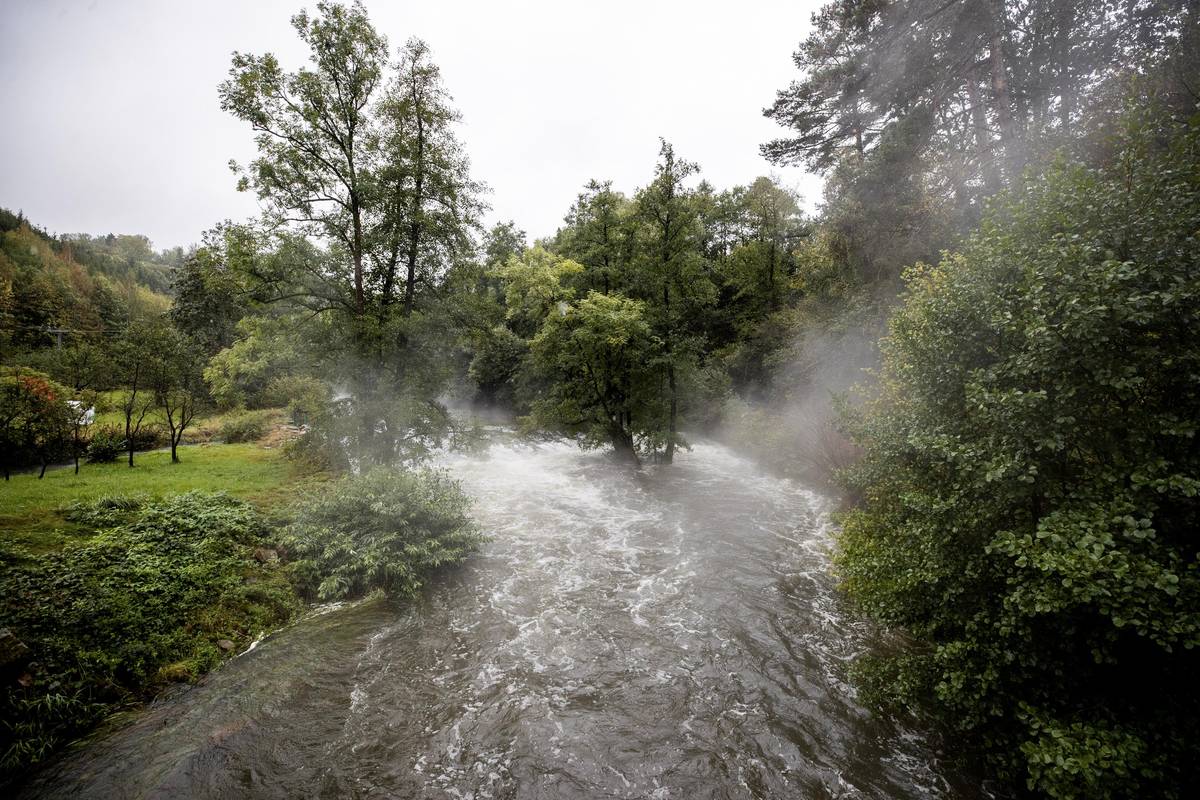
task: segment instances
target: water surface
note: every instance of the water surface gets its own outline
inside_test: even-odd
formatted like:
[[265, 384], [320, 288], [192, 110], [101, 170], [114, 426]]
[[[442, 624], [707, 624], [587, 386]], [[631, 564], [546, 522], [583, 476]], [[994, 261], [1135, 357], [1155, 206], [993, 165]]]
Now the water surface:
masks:
[[861, 709], [846, 681], [847, 661], [871, 643], [869, 630], [840, 606], [829, 575], [827, 501], [800, 486], [768, 475], [719, 445], [699, 444], [670, 467], [635, 470], [567, 444], [503, 444], [480, 456], [450, 456], [444, 462], [476, 499], [476, 516], [494, 540], [464, 566], [434, 580], [422, 601], [402, 608], [378, 601], [325, 613], [279, 633], [214, 673], [196, 688], [156, 704], [130, 724], [59, 762], [26, 789], [31, 797], [196, 798], [909, 798], [974, 796], [952, 788], [922, 738]]

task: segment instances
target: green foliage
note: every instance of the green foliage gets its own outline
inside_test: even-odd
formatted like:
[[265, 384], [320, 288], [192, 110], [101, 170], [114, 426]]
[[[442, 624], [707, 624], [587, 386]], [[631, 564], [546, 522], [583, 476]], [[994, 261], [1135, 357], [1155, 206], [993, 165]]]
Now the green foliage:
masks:
[[446, 474], [429, 470], [410, 471], [375, 468], [361, 475], [345, 477], [309, 499], [299, 510], [296, 521], [289, 527], [285, 543], [294, 562], [290, 567], [294, 582], [305, 597], [329, 601], [357, 597], [378, 589], [394, 597], [412, 597], [420, 588], [426, 575], [441, 567], [460, 563], [484, 541], [469, 515], [470, 500]]
[[476, 347], [467, 373], [477, 389], [480, 398], [489, 403], [512, 406], [515, 398], [515, 385], [529, 351], [528, 343], [504, 325], [493, 327]]
[[0, 775], [30, 768], [52, 750], [82, 732], [117, 707], [142, 698], [168, 678], [193, 678], [220, 661], [223, 653], [216, 643], [225, 638], [244, 646], [253, 636], [276, 627], [297, 611], [296, 599], [280, 567], [254, 559], [254, 548], [264, 544], [265, 525], [253, 507], [222, 494], [189, 493], [157, 500], [113, 497], [73, 504], [67, 513], [81, 523], [95, 526], [95, 535], [35, 559], [10, 549], [2, 554], [6, 567], [0, 575], [0, 607], [5, 623], [32, 650], [26, 687], [14, 681], [2, 690], [3, 724], [0, 728]]
[[240, 228], [230, 226], [219, 230], [210, 238], [215, 240], [198, 250], [186, 260], [176, 275], [174, 283], [175, 297], [170, 310], [170, 316], [173, 326], [196, 340], [207, 358], [234, 343], [236, 336], [236, 324], [247, 312], [248, 303], [228, 262], [237, 259], [243, 252], [247, 243]]
[[218, 436], [226, 443], [254, 442], [265, 436], [268, 430], [271, 414], [267, 411], [250, 411], [228, 416], [224, 419]]
[[1194, 688], [1200, 632], [1200, 574], [1193, 534], [1200, 517], [1200, 454], [1195, 445], [1200, 409], [1200, 345], [1200, 130], [1150, 113], [1131, 114], [1109, 143], [1110, 155], [1099, 168], [1061, 160], [997, 203], [961, 252], [911, 271], [904, 305], [893, 318], [878, 396], [851, 423], [865, 456], [849, 476], [866, 503], [845, 516], [839, 563], [846, 590], [873, 616], [927, 639], [930, 647], [909, 652], [900, 667], [876, 667], [878, 692], [910, 705], [925, 699], [954, 727], [979, 735], [1002, 772], [1048, 797], [1183, 797], [1196, 780], [1197, 703]]
[[70, 390], [53, 381], [45, 374], [27, 370], [0, 367], [0, 464], [7, 480], [11, 468], [36, 464], [44, 466], [57, 460], [69, 457], [71, 442], [71, 420], [75, 414], [67, 402], [70, 396]]
[[294, 321], [284, 318], [248, 316], [237, 323], [238, 340], [212, 357], [204, 371], [204, 377], [213, 398], [220, 407], [228, 409], [241, 405], [261, 406], [265, 401], [264, 392], [271, 381], [298, 371], [307, 360], [298, 340]]
[[19, 363], [48, 374], [55, 380], [77, 392], [90, 389], [110, 388], [113, 384], [113, 365], [111, 361], [111, 347], [87, 341], [78, 337], [70, 337], [61, 349], [56, 347], [29, 351], [14, 356], [13, 363]]
[[87, 460], [91, 463], [112, 463], [126, 451], [126, 441], [124, 435], [115, 426], [105, 425], [97, 427], [93, 432], [87, 447]]
[[504, 283], [508, 323], [516, 333], [529, 337], [537, 331], [548, 314], [559, 309], [559, 304], [569, 301], [576, 294], [569, 284], [570, 278], [583, 272], [583, 267], [574, 261], [553, 254], [538, 246], [526, 250], [519, 256], [512, 256], [497, 273]]
[[332, 393], [328, 384], [320, 379], [305, 375], [283, 375], [273, 379], [265, 388], [262, 395], [262, 401], [270, 408], [286, 408], [290, 419], [296, 424], [302, 424], [328, 414]]
[[652, 451], [661, 444], [666, 432], [666, 409], [660, 393], [659, 379], [663, 350], [646, 319], [646, 304], [617, 295], [607, 295], [592, 291], [581, 302], [549, 315], [530, 347], [535, 374], [550, 387], [532, 403], [531, 421], [547, 428], [581, 432], [584, 446], [596, 447], [609, 444], [631, 456], [639, 450]]
[[149, 496], [142, 494], [133, 495], [103, 495], [93, 500], [74, 500], [67, 504], [60, 510], [65, 520], [96, 530], [111, 527], [130, 520], [131, 515], [141, 509], [149, 500]]

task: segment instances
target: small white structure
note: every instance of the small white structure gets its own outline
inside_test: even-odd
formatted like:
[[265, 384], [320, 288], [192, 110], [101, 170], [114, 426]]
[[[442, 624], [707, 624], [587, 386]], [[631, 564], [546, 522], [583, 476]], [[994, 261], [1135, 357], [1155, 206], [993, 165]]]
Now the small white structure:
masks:
[[67, 404], [71, 407], [75, 414], [75, 421], [79, 424], [85, 426], [93, 424], [95, 417], [95, 408], [91, 407], [84, 409], [81, 401], [73, 400], [67, 400]]

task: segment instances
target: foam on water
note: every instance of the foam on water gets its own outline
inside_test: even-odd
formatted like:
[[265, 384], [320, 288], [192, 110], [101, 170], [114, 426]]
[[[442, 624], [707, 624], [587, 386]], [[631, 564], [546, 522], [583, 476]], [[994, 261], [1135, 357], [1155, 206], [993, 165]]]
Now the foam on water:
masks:
[[862, 710], [847, 679], [848, 661], [876, 643], [872, 629], [842, 608], [829, 573], [829, 502], [810, 490], [764, 472], [726, 448], [701, 441], [672, 465], [636, 470], [565, 443], [497, 443], [481, 456], [445, 455], [441, 462], [475, 499], [475, 516], [493, 540], [464, 566], [436, 579], [420, 603], [400, 609], [378, 601], [323, 614], [267, 639], [186, 695], [151, 710], [144, 719], [63, 763], [31, 788], [33, 795], [158, 796], [542, 798], [975, 797], [978, 788], [944, 772], [924, 738]]

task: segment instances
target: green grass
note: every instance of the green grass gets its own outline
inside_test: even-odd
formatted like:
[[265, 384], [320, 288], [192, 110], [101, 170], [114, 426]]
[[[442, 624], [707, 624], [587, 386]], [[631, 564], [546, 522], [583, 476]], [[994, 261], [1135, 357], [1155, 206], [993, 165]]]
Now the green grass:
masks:
[[[247, 412], [239, 409], [221, 411], [211, 408], [202, 410], [185, 430], [183, 442], [187, 444], [206, 443], [219, 437], [222, 426], [229, 418], [239, 416]], [[91, 430], [107, 427], [123, 432], [125, 419], [121, 407], [125, 392], [118, 390], [101, 392], [97, 404], [97, 412]], [[156, 406], [149, 411], [142, 423], [142, 429], [156, 427], [164, 431], [168, 428], [164, 409]], [[271, 424], [279, 424], [288, 420], [285, 409], [266, 409]]]
[[36, 473], [15, 474], [10, 481], [0, 483], [0, 546], [18, 545], [36, 552], [55, 549], [80, 532], [57, 511], [68, 502], [93, 499], [106, 495], [142, 494], [160, 496], [193, 490], [226, 492], [266, 507], [303, 492], [303, 486], [315, 480], [315, 476], [304, 474], [277, 449], [265, 449], [253, 444], [201, 445], [180, 450], [181, 464], [171, 464], [169, 451], [135, 454], [135, 467], [129, 468], [124, 460], [111, 464], [82, 464], [79, 476], [70, 467], [48, 471], [44, 479], [38, 480]]
[[258, 548], [271, 547], [280, 528], [250, 504], [219, 494], [189, 492], [113, 510], [107, 502], [78, 510], [96, 528], [67, 547], [31, 558], [5, 559], [0, 576], [0, 617], [30, 652], [21, 664], [24, 681], [6, 680], [0, 690], [0, 794], [6, 780], [16, 778], [69, 741], [86, 732], [112, 712], [149, 697], [171, 681], [191, 681], [247, 645], [259, 633], [275, 629], [293, 617], [303, 606], [291, 583], [287, 565], [275, 558], [257, 558]]

